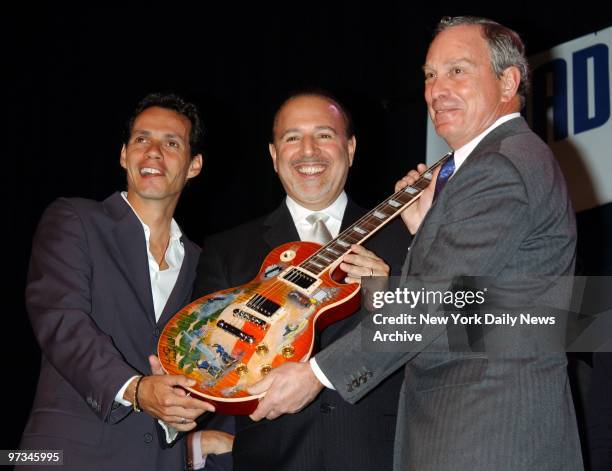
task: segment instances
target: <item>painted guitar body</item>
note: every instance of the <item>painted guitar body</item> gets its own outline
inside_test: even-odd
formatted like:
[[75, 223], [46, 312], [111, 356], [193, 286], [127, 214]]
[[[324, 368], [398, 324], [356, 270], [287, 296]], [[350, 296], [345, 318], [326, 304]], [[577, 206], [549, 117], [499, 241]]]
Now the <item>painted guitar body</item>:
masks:
[[309, 242], [295, 242], [282, 245], [274, 250], [267, 256], [257, 277], [249, 283], [202, 297], [182, 309], [168, 322], [159, 340], [158, 355], [164, 369], [168, 374], [182, 374], [198, 381], [191, 392], [215, 404], [219, 413], [245, 415], [256, 409], [258, 397], [249, 395], [246, 389], [261, 379], [272, 369], [286, 362], [306, 361], [313, 352], [315, 328], [322, 329], [329, 324], [356, 311], [359, 304], [359, 284], [338, 284], [332, 277], [343, 256], [350, 251], [353, 244], [361, 244], [418, 199], [431, 182], [435, 168], [443, 164], [448, 154], [422, 173], [415, 183], [399, 190], [323, 246]]
[[170, 374], [181, 374], [196, 380], [197, 384], [191, 389], [193, 393], [214, 404], [219, 413], [238, 415], [250, 414], [257, 406], [257, 397], [248, 395], [246, 388], [260, 380], [271, 369], [289, 361], [306, 361], [313, 352], [316, 328], [320, 331], [326, 326], [355, 312], [359, 305], [359, 283], [339, 284], [330, 277], [330, 269], [317, 275], [297, 266], [320, 249], [320, 245], [309, 242], [293, 242], [279, 246], [266, 257], [256, 278], [247, 284], [202, 297], [182, 309], [168, 322], [159, 339], [158, 354], [165, 371]]

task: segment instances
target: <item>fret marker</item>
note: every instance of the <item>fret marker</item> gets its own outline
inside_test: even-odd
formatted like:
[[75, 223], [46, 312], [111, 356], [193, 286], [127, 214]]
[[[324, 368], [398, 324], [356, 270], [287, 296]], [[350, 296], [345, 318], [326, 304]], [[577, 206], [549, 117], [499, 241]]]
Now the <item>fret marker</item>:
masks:
[[388, 204], [396, 208], [402, 206], [399, 202], [392, 199], [388, 201]]
[[387, 216], [387, 215], [379, 211], [374, 211], [373, 215], [377, 218], [383, 220], [381, 219], [385, 219]]
[[404, 192], [411, 194], [414, 194], [418, 193], [418, 190], [410, 186], [407, 186], [404, 190]]
[[433, 174], [431, 172], [427, 172], [423, 174], [422, 177], [428, 180], [431, 180], [433, 176]]
[[351, 244], [348, 243], [341, 239], [337, 239], [336, 242], [343, 247], [348, 248], [346, 247], [350, 247]]
[[327, 247], [324, 249], [331, 253], [337, 256], [340, 256], [341, 254], [341, 253], [337, 251], [330, 247]]
[[356, 226], [352, 229], [356, 232], [362, 235], [366, 234], [368, 231], [357, 226]]

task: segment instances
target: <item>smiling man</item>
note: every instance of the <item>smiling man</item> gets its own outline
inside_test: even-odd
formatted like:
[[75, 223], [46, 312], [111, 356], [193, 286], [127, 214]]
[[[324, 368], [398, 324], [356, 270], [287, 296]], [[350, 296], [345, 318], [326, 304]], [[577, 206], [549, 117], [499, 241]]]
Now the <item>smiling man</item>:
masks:
[[[297, 240], [324, 241], [321, 237], [334, 237], [367, 212], [352, 201], [343, 190], [355, 155], [356, 141], [350, 116], [335, 98], [320, 92], [306, 92], [293, 95], [283, 102], [274, 117], [272, 139], [269, 148], [274, 168], [287, 194], [280, 206], [270, 214], [205, 240], [194, 289], [195, 297], [243, 284], [255, 278], [266, 255], [280, 244]], [[310, 471], [350, 469], [354, 471], [390, 471], [392, 464], [392, 447], [401, 374], [392, 376], [360, 403], [352, 406], [344, 401], [335, 391], [326, 390], [309, 406], [296, 415], [283, 417], [279, 420], [256, 423], [245, 417], [236, 417], [237, 433], [233, 450], [235, 471]], [[400, 221], [390, 224], [373, 238], [367, 249], [358, 245], [341, 266], [352, 280], [364, 276], [389, 274], [389, 265], [392, 273], [398, 273], [410, 239]], [[318, 340], [324, 347], [352, 329], [359, 320], [354, 316], [327, 327]], [[214, 428], [231, 426], [233, 418], [216, 418], [210, 426]], [[207, 464], [213, 470], [213, 464], [224, 457], [211, 457]], [[228, 456], [222, 469], [231, 470]], [[317, 215], [321, 222], [312, 222], [312, 215]]]
[[60, 198], [49, 206], [41, 219], [33, 244], [26, 294], [27, 309], [42, 352], [40, 377], [32, 411], [21, 441], [21, 449], [63, 450], [63, 470], [145, 469], [150, 470], [182, 469], [186, 463], [184, 446], [161, 449], [156, 433], [164, 434], [155, 422], [158, 418], [178, 430], [187, 431], [195, 427], [195, 418], [213, 406], [185, 395], [180, 387], [192, 385], [192, 381], [183, 376], [149, 375], [148, 356], [155, 352], [159, 333], [173, 314], [189, 301], [200, 249], [185, 237], [173, 217], [181, 193], [188, 180], [198, 175], [202, 167], [200, 118], [195, 106], [174, 95], [152, 94], [142, 100], [129, 121], [119, 163], [127, 172], [127, 191], [114, 194], [102, 202], [76, 198]]

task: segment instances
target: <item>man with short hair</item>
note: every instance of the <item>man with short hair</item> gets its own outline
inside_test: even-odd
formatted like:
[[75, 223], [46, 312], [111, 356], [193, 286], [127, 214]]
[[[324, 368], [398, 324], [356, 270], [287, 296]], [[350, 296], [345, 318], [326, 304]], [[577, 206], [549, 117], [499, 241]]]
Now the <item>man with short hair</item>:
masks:
[[[421, 290], [420, 276], [446, 277], [485, 276], [500, 280], [571, 276], [574, 271], [576, 235], [574, 214], [567, 192], [565, 181], [550, 149], [529, 128], [519, 113], [528, 87], [528, 69], [522, 41], [514, 31], [490, 20], [466, 16], [441, 20], [423, 66], [425, 77], [425, 100], [436, 131], [454, 151], [415, 204], [407, 208], [401, 216], [415, 238], [404, 265], [405, 275], [404, 289]], [[312, 364], [288, 364], [280, 366], [248, 390], [252, 395], [268, 391], [251, 417], [270, 419], [305, 406], [327, 384], [352, 403], [361, 399], [387, 376], [404, 365], [405, 378], [401, 394], [395, 454], [395, 469], [412, 471], [485, 470], [507, 471], [581, 470], [583, 466], [564, 353], [543, 353], [530, 335], [515, 335], [512, 351], [452, 351], [450, 337], [444, 326], [424, 326], [421, 342], [413, 342], [405, 351], [385, 354], [361, 350], [362, 333], [367, 334], [364, 324], [313, 357]], [[397, 183], [396, 190], [415, 183], [419, 173], [413, 171]], [[418, 315], [419, 309], [406, 308], [405, 313]], [[534, 333], [526, 329], [506, 332]]]
[[129, 121], [125, 140], [120, 155], [120, 164], [126, 171], [128, 191], [115, 193], [102, 202], [78, 198], [60, 198], [49, 206], [42, 217], [34, 239], [26, 292], [26, 304], [34, 332], [42, 351], [40, 377], [32, 410], [22, 438], [21, 449], [63, 450], [63, 470], [145, 469], [150, 470], [184, 469], [185, 449], [183, 444], [161, 449], [157, 436], [157, 418], [165, 423], [166, 433], [160, 433], [162, 441], [173, 433], [168, 427], [187, 432], [195, 427], [194, 419], [206, 411], [215, 410], [211, 405], [186, 395], [183, 388], [194, 385], [193, 381], [183, 376], [151, 375], [148, 358], [156, 350], [159, 334], [172, 315], [189, 301], [200, 249], [185, 237], [173, 217], [180, 195], [188, 180], [198, 175], [203, 164], [200, 148], [202, 128], [197, 108], [176, 95], [150, 94], [140, 102]]
[[[268, 215], [208, 238], [204, 243], [193, 296], [199, 296], [245, 283], [255, 278], [266, 255], [279, 245], [296, 240], [325, 242], [326, 237], [334, 237], [365, 214], [343, 191], [355, 155], [356, 141], [349, 115], [336, 99], [322, 92], [302, 92], [291, 96], [280, 106], [274, 119], [273, 136], [269, 149], [274, 167], [287, 194], [286, 198], [277, 209]], [[391, 470], [398, 394], [402, 376], [397, 374], [390, 377], [368, 397], [352, 406], [341, 399], [335, 391], [326, 390], [312, 403], [298, 414], [256, 424], [247, 417], [236, 417], [237, 433], [233, 448], [234, 470], [310, 471], [350, 469], [354, 471]], [[391, 273], [398, 273], [410, 239], [402, 224], [390, 224], [373, 237], [366, 248], [356, 245], [340, 266], [347, 274], [349, 281], [358, 281], [362, 276], [387, 275], [391, 264]], [[329, 326], [322, 333], [318, 343], [324, 347], [350, 330], [359, 322], [355, 315]], [[209, 426], [219, 427], [218, 422]]]

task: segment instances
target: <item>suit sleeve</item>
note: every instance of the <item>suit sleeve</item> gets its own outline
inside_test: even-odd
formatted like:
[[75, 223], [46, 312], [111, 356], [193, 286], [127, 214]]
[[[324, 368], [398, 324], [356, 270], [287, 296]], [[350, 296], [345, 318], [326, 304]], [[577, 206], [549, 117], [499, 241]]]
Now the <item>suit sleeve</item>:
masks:
[[[499, 154], [480, 155], [478, 161], [462, 168], [455, 178], [452, 192], [436, 204], [446, 204], [439, 221], [425, 220], [417, 237], [429, 237], [433, 239], [426, 254], [423, 272], [411, 274], [401, 287], [416, 291], [431, 287], [423, 285], [418, 276], [440, 275], [443, 283], [455, 276], [495, 276], [507, 263], [525, 237], [529, 226], [528, 200], [524, 183], [519, 173], [509, 160]], [[401, 326], [408, 331], [413, 327], [415, 333], [421, 333], [424, 339], [420, 342], [411, 342], [409, 351], [389, 353], [365, 351], [361, 348], [363, 336], [370, 335], [364, 320], [352, 331], [316, 355], [317, 364], [339, 393], [348, 401], [354, 403], [394, 371], [412, 359], [445, 331], [444, 326]], [[418, 315], [419, 311], [404, 306], [402, 312]], [[422, 247], [416, 240], [413, 251]], [[436, 311], [436, 307], [429, 306], [430, 311]]]
[[125, 412], [111, 413], [115, 395], [128, 378], [138, 373], [124, 361], [121, 354], [114, 346], [111, 338], [101, 330], [91, 316], [92, 310], [92, 264], [86, 235], [83, 224], [76, 211], [68, 200], [57, 200], [45, 211], [35, 235], [29, 269], [26, 293], [26, 305], [33, 329], [44, 356], [60, 374], [84, 399], [101, 419], [113, 423], [125, 416]]

